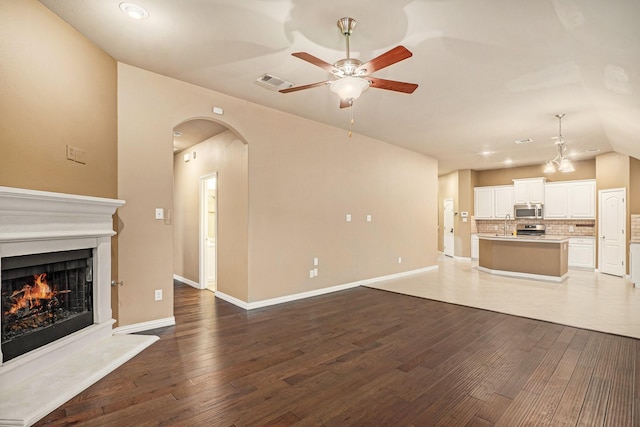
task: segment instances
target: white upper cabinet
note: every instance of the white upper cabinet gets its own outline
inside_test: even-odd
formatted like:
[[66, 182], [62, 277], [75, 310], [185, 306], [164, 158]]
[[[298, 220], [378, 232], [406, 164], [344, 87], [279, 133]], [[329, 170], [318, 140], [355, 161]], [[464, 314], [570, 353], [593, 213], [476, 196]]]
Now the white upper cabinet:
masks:
[[595, 180], [586, 180], [584, 181], [574, 181], [569, 183], [569, 189], [568, 193], [569, 197], [569, 218], [578, 219], [595, 219], [596, 213], [596, 205], [595, 201], [596, 195], [596, 185]]
[[545, 185], [545, 192], [544, 215], [544, 219], [561, 219], [568, 218], [569, 211], [568, 198], [568, 185], [564, 182], [559, 183], [549, 183]]
[[477, 219], [492, 219], [496, 218], [503, 219], [508, 213], [513, 218], [513, 186], [491, 186], [487, 187], [474, 187], [474, 217]]
[[540, 204], [544, 203], [544, 185], [546, 178], [533, 178], [529, 179], [514, 179], [514, 204], [525, 204], [529, 203], [536, 204]]
[[474, 190], [474, 217], [477, 219], [489, 219], [493, 218], [494, 212], [494, 192], [493, 187], [475, 187]]
[[545, 194], [544, 215], [545, 219], [595, 219], [595, 195], [596, 193], [595, 180], [581, 180], [579, 181], [570, 181], [549, 183], [545, 185]]
[[514, 207], [513, 198], [513, 186], [500, 186], [498, 187], [494, 187], [494, 216], [501, 219], [505, 218], [508, 214], [512, 219], [514, 215], [513, 205]]

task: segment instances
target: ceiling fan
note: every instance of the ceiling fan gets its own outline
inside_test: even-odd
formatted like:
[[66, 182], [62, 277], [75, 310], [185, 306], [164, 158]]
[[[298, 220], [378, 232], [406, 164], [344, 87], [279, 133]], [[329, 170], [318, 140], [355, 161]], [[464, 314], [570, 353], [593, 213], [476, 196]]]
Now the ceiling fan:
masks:
[[337, 25], [346, 40], [346, 57], [332, 64], [324, 61], [306, 52], [293, 52], [293, 56], [308, 62], [329, 72], [334, 77], [330, 80], [282, 89], [278, 92], [285, 93], [298, 91], [320, 86], [328, 85], [332, 91], [340, 95], [340, 108], [348, 107], [353, 105], [353, 101], [359, 97], [361, 93], [370, 87], [412, 94], [419, 85], [416, 84], [383, 79], [370, 76], [370, 74], [412, 56], [411, 52], [403, 46], [398, 46], [365, 63], [357, 59], [350, 57], [349, 38], [356, 24], [355, 18], [344, 17], [337, 21]]

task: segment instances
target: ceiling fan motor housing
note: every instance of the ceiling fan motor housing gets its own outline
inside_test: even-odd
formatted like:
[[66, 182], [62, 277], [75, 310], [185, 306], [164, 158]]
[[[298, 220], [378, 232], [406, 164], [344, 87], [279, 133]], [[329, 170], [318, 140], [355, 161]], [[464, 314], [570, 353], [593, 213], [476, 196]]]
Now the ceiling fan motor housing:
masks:
[[[334, 71], [334, 74], [342, 76], [352, 76], [356, 75], [356, 71], [359, 66], [363, 64], [363, 62], [357, 59], [351, 58], [346, 58], [340, 60], [333, 64], [336, 68], [340, 70], [341, 72]], [[361, 75], [365, 74], [366, 70], [361, 70], [357, 75]]]

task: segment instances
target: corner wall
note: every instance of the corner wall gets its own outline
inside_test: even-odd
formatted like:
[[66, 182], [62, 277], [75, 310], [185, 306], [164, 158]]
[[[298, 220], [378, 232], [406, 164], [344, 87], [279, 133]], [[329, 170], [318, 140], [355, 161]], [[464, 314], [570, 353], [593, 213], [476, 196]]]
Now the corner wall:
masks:
[[[250, 302], [279, 297], [436, 265], [437, 261], [437, 161], [432, 158], [356, 134], [348, 139], [346, 131], [267, 108], [140, 69], [118, 63], [119, 139], [119, 196], [128, 201], [120, 214], [122, 225], [119, 260], [120, 279], [125, 281], [120, 294], [120, 317], [122, 325], [172, 317], [173, 238], [172, 225], [153, 217], [155, 207], [170, 208], [173, 204], [173, 165], [172, 132], [176, 125], [191, 118], [214, 118], [211, 112], [213, 105], [224, 108], [224, 115], [216, 117], [249, 144], [248, 286], [240, 282], [230, 284], [227, 295]], [[315, 257], [319, 258], [319, 277], [308, 278]], [[163, 289], [165, 301], [154, 301], [154, 289]], [[352, 214], [352, 223], [345, 222], [346, 213]], [[368, 214], [373, 216], [371, 222], [365, 221]]]

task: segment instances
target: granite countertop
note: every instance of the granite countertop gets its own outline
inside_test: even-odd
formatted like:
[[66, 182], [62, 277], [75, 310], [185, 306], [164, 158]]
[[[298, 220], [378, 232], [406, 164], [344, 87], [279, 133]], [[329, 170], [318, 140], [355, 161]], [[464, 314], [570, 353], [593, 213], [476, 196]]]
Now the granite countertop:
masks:
[[565, 242], [569, 240], [570, 236], [560, 235], [543, 235], [539, 236], [519, 235], [514, 236], [509, 234], [505, 236], [503, 233], [478, 233], [478, 237], [482, 239], [495, 240], [521, 241], [524, 242], [539, 242], [556, 243]]

